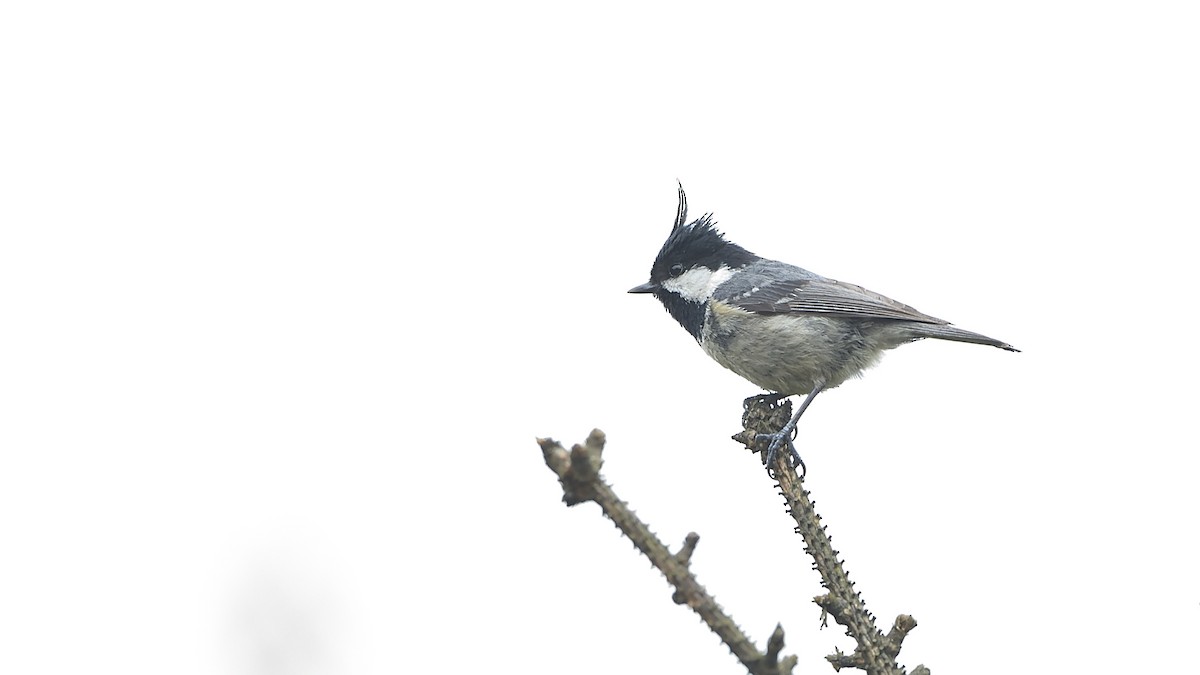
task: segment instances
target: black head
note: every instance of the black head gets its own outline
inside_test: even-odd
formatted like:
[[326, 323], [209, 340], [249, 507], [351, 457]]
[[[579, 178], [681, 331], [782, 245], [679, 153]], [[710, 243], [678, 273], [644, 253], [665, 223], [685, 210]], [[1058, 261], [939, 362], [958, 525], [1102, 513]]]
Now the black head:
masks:
[[629, 293], [653, 293], [666, 307], [674, 317], [698, 339], [704, 313], [704, 304], [711, 295], [712, 286], [733, 271], [755, 262], [759, 257], [726, 239], [717, 229], [710, 213], [687, 224], [687, 204], [685, 192], [680, 184], [679, 191], [679, 203], [674, 226], [652, 266], [649, 282], [630, 289]]

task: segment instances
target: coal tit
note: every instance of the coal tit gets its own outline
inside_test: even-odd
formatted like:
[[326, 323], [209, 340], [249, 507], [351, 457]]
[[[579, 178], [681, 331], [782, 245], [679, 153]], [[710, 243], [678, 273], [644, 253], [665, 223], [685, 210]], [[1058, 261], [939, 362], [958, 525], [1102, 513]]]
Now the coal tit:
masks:
[[884, 351], [925, 337], [988, 345], [1011, 351], [1019, 351], [1004, 342], [956, 327], [865, 288], [824, 277], [792, 265], [763, 258], [729, 241], [716, 229], [711, 213], [687, 223], [687, 198], [680, 184], [678, 208], [673, 229], [655, 259], [648, 282], [630, 289], [628, 293], [652, 293], [715, 361], [772, 394], [767, 397], [777, 400], [793, 395], [807, 395], [788, 423], [778, 433], [767, 435], [767, 466], [771, 466], [780, 447], [787, 447], [794, 464], [802, 465], [791, 438], [800, 417], [820, 391], [836, 387], [876, 363]]

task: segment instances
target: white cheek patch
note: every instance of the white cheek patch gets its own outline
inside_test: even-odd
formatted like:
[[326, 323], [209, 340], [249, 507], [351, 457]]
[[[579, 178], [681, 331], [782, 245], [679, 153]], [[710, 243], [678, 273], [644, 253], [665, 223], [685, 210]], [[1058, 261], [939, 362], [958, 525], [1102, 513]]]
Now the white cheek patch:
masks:
[[705, 267], [701, 266], [690, 269], [679, 276], [666, 280], [661, 284], [664, 289], [693, 302], [705, 302], [712, 296], [716, 288], [733, 276], [734, 271], [724, 265], [715, 271]]

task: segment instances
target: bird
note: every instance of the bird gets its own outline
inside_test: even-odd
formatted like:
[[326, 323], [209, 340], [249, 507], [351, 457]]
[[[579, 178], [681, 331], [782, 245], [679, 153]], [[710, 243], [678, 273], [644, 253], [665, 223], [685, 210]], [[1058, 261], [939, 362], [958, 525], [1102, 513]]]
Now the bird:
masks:
[[987, 345], [1012, 352], [1020, 351], [1006, 342], [960, 328], [860, 286], [831, 279], [790, 264], [761, 257], [732, 242], [716, 226], [712, 212], [687, 222], [687, 196], [680, 182], [675, 223], [652, 265], [649, 281], [629, 289], [630, 294], [653, 294], [714, 361], [770, 393], [761, 396], [774, 402], [793, 396], [805, 396], [796, 412], [778, 432], [759, 435], [754, 441], [767, 441], [765, 465], [772, 467], [780, 449], [786, 446], [793, 466], [805, 467], [792, 441], [797, 423], [819, 393], [838, 386], [877, 363], [885, 350], [926, 338]]

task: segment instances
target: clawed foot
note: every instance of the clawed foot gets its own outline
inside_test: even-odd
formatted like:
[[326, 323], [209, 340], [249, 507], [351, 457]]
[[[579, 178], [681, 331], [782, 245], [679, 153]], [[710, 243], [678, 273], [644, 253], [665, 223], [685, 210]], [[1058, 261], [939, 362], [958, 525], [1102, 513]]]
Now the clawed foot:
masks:
[[795, 429], [786, 429], [779, 432], [768, 434], [759, 434], [755, 440], [769, 440], [766, 457], [763, 464], [769, 468], [773, 466], [779, 451], [782, 447], [786, 447], [790, 457], [792, 469], [798, 467], [801, 479], [806, 475], [806, 466], [796, 450], [792, 438]]
[[[768, 434], [758, 434], [755, 438], [756, 443], [759, 439], [768, 441], [767, 454], [764, 463], [769, 468], [773, 467], [780, 448], [786, 446], [789, 454], [792, 468], [800, 467], [800, 477], [803, 478], [806, 472], [806, 467], [794, 447], [793, 438], [797, 422], [814, 399], [825, 388], [825, 382], [822, 378], [815, 382], [811, 391], [788, 422], [780, 428], [779, 432]], [[759, 395], [746, 399], [744, 404], [748, 411], [750, 405], [755, 402], [769, 402], [773, 404], [788, 396], [776, 393]]]
[[760, 403], [765, 402], [773, 405], [777, 403], [781, 400], [788, 397], [786, 395], [775, 393], [769, 394], [762, 394], [749, 397], [744, 400], [743, 405], [744, 411], [749, 409], [752, 403]]
[[[794, 446], [795, 424], [799, 415], [796, 415], [777, 432], [768, 434], [760, 434], [756, 435], [756, 441], [766, 441], [768, 445], [764, 464], [769, 468], [773, 466], [781, 449], [786, 447], [790, 458], [790, 463], [793, 468], [799, 467], [802, 478], [807, 469]], [[744, 402], [744, 409], [748, 411], [753, 405], [767, 404], [773, 406], [789, 396], [775, 392], [748, 397]]]

